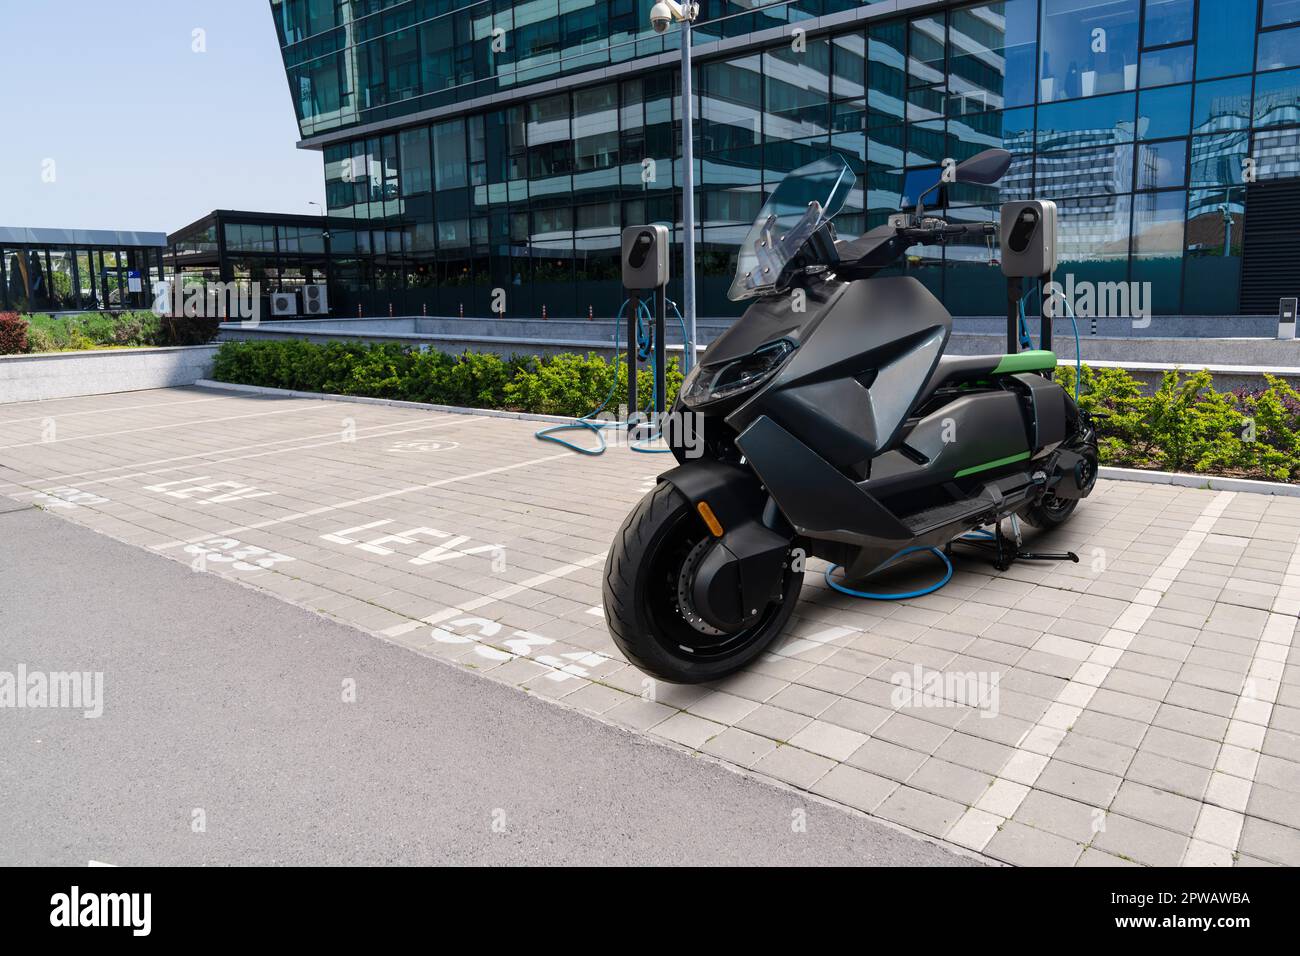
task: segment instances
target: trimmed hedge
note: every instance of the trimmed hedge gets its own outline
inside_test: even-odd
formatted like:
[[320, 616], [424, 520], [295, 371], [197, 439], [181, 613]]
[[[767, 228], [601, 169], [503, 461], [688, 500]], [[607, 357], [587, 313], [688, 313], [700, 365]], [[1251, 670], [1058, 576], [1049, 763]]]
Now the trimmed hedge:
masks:
[[[454, 356], [434, 350], [422, 351], [394, 343], [372, 344], [333, 342], [322, 344], [293, 340], [277, 341], [223, 342], [215, 359], [213, 378], [224, 382], [334, 394], [364, 396], [480, 408], [495, 408], [574, 417], [591, 413], [614, 391], [605, 409], [614, 410], [626, 402], [627, 380], [625, 363], [614, 366], [598, 355], [515, 356], [505, 359], [491, 353], [470, 353]], [[682, 379], [677, 359], [672, 358], [665, 376], [670, 401], [674, 400]], [[641, 369], [637, 378], [638, 397], [650, 396], [653, 385], [649, 370]]]
[[[492, 354], [423, 352], [395, 344], [311, 343], [304, 341], [223, 342], [215, 361], [214, 378], [224, 382], [347, 395], [357, 395], [482, 408], [498, 408], [575, 417], [587, 414], [600, 405], [614, 382], [614, 365], [597, 355], [501, 358]], [[1290, 482], [1300, 480], [1300, 394], [1282, 379], [1268, 377], [1265, 389], [1215, 392], [1210, 373], [1169, 371], [1152, 391], [1122, 369], [1094, 369], [1084, 365], [1080, 404], [1096, 421], [1103, 465], [1212, 474]], [[611, 410], [626, 401], [626, 368], [620, 361]], [[675, 358], [666, 375], [671, 399], [676, 396], [682, 378]], [[1072, 393], [1075, 369], [1062, 365], [1055, 376]], [[638, 395], [647, 396], [652, 386], [648, 370], [638, 374]]]

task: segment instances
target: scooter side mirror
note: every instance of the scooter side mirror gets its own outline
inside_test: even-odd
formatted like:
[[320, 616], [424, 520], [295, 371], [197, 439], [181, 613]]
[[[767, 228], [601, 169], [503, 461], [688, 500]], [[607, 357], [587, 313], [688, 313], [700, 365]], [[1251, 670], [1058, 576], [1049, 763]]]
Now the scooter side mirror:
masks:
[[958, 164], [955, 170], [955, 180], [959, 183], [966, 183], [984, 185], [992, 185], [1003, 177], [1011, 164], [1012, 156], [1008, 150], [993, 148], [978, 153]]

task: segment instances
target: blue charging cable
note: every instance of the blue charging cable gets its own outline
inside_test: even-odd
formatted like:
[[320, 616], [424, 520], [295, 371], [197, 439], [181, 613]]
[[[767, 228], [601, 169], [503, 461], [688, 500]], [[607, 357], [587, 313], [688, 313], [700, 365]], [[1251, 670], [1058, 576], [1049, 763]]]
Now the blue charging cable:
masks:
[[[1074, 396], [1076, 404], [1079, 402], [1081, 377], [1081, 345], [1077, 321], [1074, 311], [1067, 298], [1062, 294], [1059, 299], [1064, 306], [1071, 321], [1076, 347], [1076, 374], [1074, 386]], [[1026, 301], [1033, 290], [1029, 290], [1020, 300], [1019, 312], [1020, 341], [1022, 348], [1032, 348], [1032, 342], [1027, 323], [1025, 308]]]
[[[629, 300], [625, 299], [618, 310], [614, 322], [614, 377], [609, 390], [600, 405], [588, 414], [570, 422], [546, 427], [535, 432], [535, 439], [552, 442], [584, 455], [599, 456], [605, 452], [607, 444], [602, 431], [607, 428], [620, 426], [620, 422], [592, 420], [605, 409], [613, 398], [618, 386], [618, 366], [621, 360], [620, 337], [622, 322]], [[569, 431], [585, 431], [594, 434], [598, 442], [596, 446], [581, 446], [558, 435]], [[653, 318], [646, 302], [640, 301], [638, 307], [638, 340], [641, 339], [644, 320]], [[637, 348], [640, 352], [640, 340]]]
[[1023, 349], [1032, 349], [1032, 340], [1027, 321], [1026, 314], [1026, 302], [1035, 289], [1031, 288], [1026, 291], [1019, 301], [1018, 308], [1018, 319], [1020, 347]]
[[[655, 380], [654, 343], [653, 334], [647, 329], [643, 335], [639, 318], [638, 325], [638, 357], [649, 364], [652, 384]], [[632, 451], [647, 454], [660, 454], [671, 453], [671, 448], [663, 447], [658, 448], [642, 447], [647, 443], [660, 440], [663, 435], [659, 432], [654, 432], [644, 438], [633, 441], [628, 445]], [[675, 301], [665, 298], [665, 302], [672, 307], [681, 328], [683, 342], [688, 344], [684, 319]], [[665, 410], [654, 408], [658, 396], [653, 394], [651, 404], [646, 410], [653, 418], [653, 412]], [[629, 370], [629, 374], [635, 374], [635, 370]]]
[[888, 594], [856, 590], [836, 581], [833, 576], [834, 572], [841, 569], [842, 565], [832, 565], [825, 570], [825, 582], [833, 589], [841, 593], [854, 597], [873, 600], [900, 600], [928, 595], [942, 588], [953, 576], [953, 566], [947, 555], [937, 547], [916, 546], [903, 549], [887, 560], [878, 570], [882, 570], [908, 554], [919, 552], [929, 552], [938, 557], [945, 567], [945, 572], [941, 580], [929, 586], [913, 591]]
[[[620, 347], [622, 323], [629, 300], [624, 299], [614, 319], [614, 375], [610, 389], [602, 402], [591, 412], [570, 422], [546, 427], [535, 432], [536, 439], [555, 443], [581, 454], [594, 457], [603, 454], [608, 446], [602, 431], [608, 428], [622, 427], [620, 422], [594, 419], [609, 405], [618, 387], [618, 367], [623, 358]], [[649, 363], [652, 382], [655, 374], [654, 351], [654, 317], [647, 302], [643, 299], [638, 302], [636, 333], [636, 349], [639, 360]], [[632, 451], [649, 454], [671, 453], [671, 448], [649, 448], [642, 445], [661, 439], [661, 435], [656, 432], [630, 443]], [[561, 432], [582, 431], [593, 433], [598, 443], [593, 446], [582, 446], [559, 436]], [[678, 317], [684, 342], [686, 338], [684, 319], [675, 301], [664, 299]], [[644, 412], [651, 417], [656, 412], [657, 396], [653, 394]], [[636, 375], [636, 367], [629, 367], [628, 376]]]
[[[884, 562], [876, 571], [884, 570], [899, 559], [909, 554], [920, 552], [928, 552], [939, 558], [945, 568], [944, 576], [934, 584], [913, 591], [893, 593], [880, 593], [856, 590], [836, 581], [833, 576], [834, 572], [841, 569], [842, 565], [832, 565], [826, 569], [824, 577], [827, 584], [836, 591], [851, 596], [864, 599], [892, 601], [920, 597], [936, 592], [948, 583], [954, 572], [952, 562], [944, 551], [935, 546], [913, 546], [901, 550]], [[977, 529], [960, 537], [971, 540], [991, 540], [996, 537], [992, 532], [982, 529]]]

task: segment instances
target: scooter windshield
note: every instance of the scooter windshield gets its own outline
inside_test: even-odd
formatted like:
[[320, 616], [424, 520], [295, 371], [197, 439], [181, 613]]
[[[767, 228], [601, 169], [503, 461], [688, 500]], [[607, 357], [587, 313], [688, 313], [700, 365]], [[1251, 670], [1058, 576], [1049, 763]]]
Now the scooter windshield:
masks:
[[735, 276], [728, 293], [729, 300], [738, 301], [773, 291], [784, 268], [799, 252], [815, 231], [841, 210], [854, 184], [854, 174], [845, 160], [836, 154], [815, 161], [791, 172], [784, 178], [765, 203], [739, 250]]

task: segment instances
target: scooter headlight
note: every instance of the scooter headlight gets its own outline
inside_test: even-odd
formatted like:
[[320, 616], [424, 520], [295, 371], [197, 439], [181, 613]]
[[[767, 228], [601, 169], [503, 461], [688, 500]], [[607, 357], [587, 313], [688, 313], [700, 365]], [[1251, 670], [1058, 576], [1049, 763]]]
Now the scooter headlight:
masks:
[[762, 346], [749, 355], [716, 368], [697, 366], [687, 377], [682, 386], [682, 400], [685, 405], [694, 407], [733, 398], [757, 387], [772, 377], [794, 351], [795, 345], [786, 338]]

